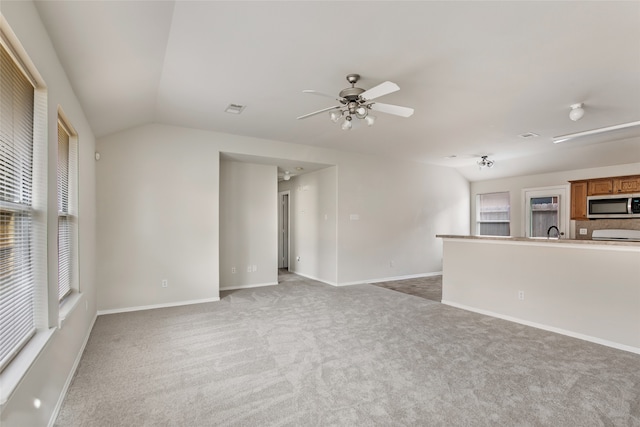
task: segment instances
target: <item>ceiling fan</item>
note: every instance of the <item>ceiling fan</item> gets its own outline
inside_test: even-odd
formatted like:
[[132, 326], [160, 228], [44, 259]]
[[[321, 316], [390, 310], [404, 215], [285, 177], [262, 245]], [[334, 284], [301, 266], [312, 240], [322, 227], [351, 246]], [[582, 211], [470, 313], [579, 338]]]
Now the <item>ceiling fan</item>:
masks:
[[297, 119], [302, 119], [326, 112], [331, 111], [330, 116], [332, 121], [336, 123], [343, 117], [344, 121], [341, 126], [343, 130], [351, 130], [354, 118], [363, 120], [371, 127], [375, 122], [375, 117], [369, 114], [369, 110], [379, 111], [384, 113], [397, 115], [403, 117], [410, 117], [415, 111], [411, 108], [376, 102], [374, 100], [380, 97], [394, 92], [400, 89], [398, 85], [390, 81], [386, 81], [370, 89], [366, 90], [355, 86], [360, 78], [359, 74], [350, 74], [345, 77], [351, 86], [340, 91], [338, 97], [313, 90], [303, 90], [303, 93], [308, 93], [331, 98], [337, 100], [340, 104], [297, 117]]

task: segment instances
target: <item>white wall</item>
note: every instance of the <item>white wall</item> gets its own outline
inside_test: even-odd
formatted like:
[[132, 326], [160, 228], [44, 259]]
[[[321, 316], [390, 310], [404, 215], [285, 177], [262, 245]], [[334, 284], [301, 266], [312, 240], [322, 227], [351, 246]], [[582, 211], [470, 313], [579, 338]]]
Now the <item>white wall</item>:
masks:
[[[638, 278], [640, 259], [640, 247], [585, 244], [530, 242], [489, 240], [444, 239], [445, 255], [443, 282], [443, 303], [449, 304], [616, 347], [640, 353], [640, 285]], [[524, 292], [524, 299], [519, 299], [519, 291]]]
[[[214, 300], [219, 297], [218, 243], [219, 151], [205, 139], [191, 139], [173, 135], [158, 135], [153, 133], [159, 129], [152, 127], [132, 130], [97, 142], [101, 158], [97, 165], [98, 221], [98, 307], [100, 311], [117, 310]], [[169, 282], [167, 287], [160, 286], [165, 279]]]
[[[359, 157], [349, 164], [339, 167], [338, 204], [338, 280], [343, 284], [417, 276], [441, 271], [442, 253], [442, 243], [434, 235], [449, 233], [469, 234], [469, 183], [454, 170], [443, 167], [422, 165], [417, 163], [403, 162], [392, 159]], [[352, 221], [352, 215], [357, 215], [360, 219]]]
[[289, 270], [297, 274], [332, 284], [337, 285], [337, 168], [336, 166], [294, 177], [288, 181], [282, 181], [279, 186], [279, 191], [290, 190], [290, 255]]
[[[220, 168], [220, 289], [229, 289], [277, 284], [278, 265], [277, 238], [277, 166], [234, 162], [230, 161], [221, 161]], [[250, 266], [252, 271], [247, 271]], [[235, 273], [231, 272], [235, 267]]]
[[[0, 410], [0, 423], [3, 427], [18, 426], [36, 426], [47, 425], [58, 407], [63, 390], [68, 382], [95, 318], [96, 304], [95, 268], [96, 260], [95, 247], [96, 235], [95, 162], [94, 158], [95, 138], [54, 50], [32, 1], [0, 2], [0, 11], [47, 85], [47, 114], [48, 166], [47, 177], [48, 199], [48, 276], [50, 281], [57, 276], [57, 256], [56, 233], [57, 215], [56, 185], [57, 139], [57, 118], [59, 105], [78, 133], [79, 155], [79, 282], [80, 298], [75, 308], [67, 317], [62, 328], [55, 329], [50, 339], [10, 397]], [[49, 319], [57, 320], [58, 308], [55, 303], [50, 306]], [[41, 407], [37, 410], [33, 404], [34, 397], [41, 400]], [[55, 282], [48, 285], [55, 288]]]
[[[506, 191], [510, 192], [511, 214], [511, 235], [515, 237], [523, 237], [524, 213], [522, 203], [522, 189], [529, 188], [568, 185], [568, 181], [604, 177], [640, 174], [640, 162], [622, 165], [587, 169], [583, 169], [551, 173], [473, 182], [471, 184], [471, 233], [476, 234], [475, 213], [476, 195], [479, 194]], [[490, 173], [491, 169], [485, 172]]]
[[[322, 182], [321, 215], [332, 210], [331, 198], [337, 198], [337, 264], [333, 263], [332, 243], [327, 241], [323, 249], [311, 257], [319, 264], [312, 268], [329, 283], [344, 284], [441, 272], [442, 244], [435, 234], [465, 234], [469, 232], [469, 183], [453, 169], [267, 140], [164, 125], [149, 125], [115, 134], [98, 140], [98, 147], [103, 156], [98, 164], [99, 232], [98, 236], [100, 309], [108, 310], [183, 301], [187, 299], [207, 299], [216, 294], [219, 285], [218, 260], [218, 204], [219, 192], [217, 160], [220, 152], [333, 165], [337, 166], [335, 190], [330, 176], [319, 175], [315, 178]], [[168, 289], [160, 289], [161, 268], [168, 269], [172, 275]], [[162, 251], [175, 245], [174, 239], [179, 239], [179, 246], [193, 252], [176, 251], [167, 256]], [[172, 293], [172, 281], [179, 288], [190, 282], [189, 295]], [[166, 235], [167, 229], [179, 226], [186, 236]], [[130, 208], [125, 212], [130, 225], [122, 225], [123, 213], [117, 213], [123, 203]], [[360, 221], [350, 221], [351, 213], [360, 214]], [[195, 277], [194, 272], [202, 279], [194, 286]], [[169, 161], [178, 160], [169, 170]], [[275, 189], [272, 197], [277, 200]]]

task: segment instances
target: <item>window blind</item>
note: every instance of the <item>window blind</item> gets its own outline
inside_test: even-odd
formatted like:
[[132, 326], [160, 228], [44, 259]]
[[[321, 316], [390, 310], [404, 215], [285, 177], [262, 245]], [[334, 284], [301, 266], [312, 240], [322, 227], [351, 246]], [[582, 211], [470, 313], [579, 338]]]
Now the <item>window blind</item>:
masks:
[[479, 194], [476, 200], [476, 235], [510, 236], [510, 196], [508, 192], [497, 193]]
[[5, 367], [35, 332], [34, 311], [34, 266], [32, 242], [33, 236], [32, 186], [34, 102], [34, 87], [14, 62], [4, 46], [0, 43], [0, 371]]
[[57, 172], [58, 214], [58, 300], [61, 301], [71, 292], [72, 250], [72, 223], [73, 219], [70, 214], [69, 203], [69, 152], [70, 135], [60, 120], [58, 123], [58, 149]]

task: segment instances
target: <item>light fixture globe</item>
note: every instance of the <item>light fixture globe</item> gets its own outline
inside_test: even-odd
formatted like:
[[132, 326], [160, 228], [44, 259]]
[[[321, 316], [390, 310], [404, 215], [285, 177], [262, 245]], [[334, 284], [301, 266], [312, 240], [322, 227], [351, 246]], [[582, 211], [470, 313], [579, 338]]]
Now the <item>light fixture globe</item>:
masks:
[[368, 126], [373, 126], [375, 122], [376, 118], [376, 117], [371, 115], [367, 115], [364, 120]]
[[351, 130], [352, 126], [352, 117], [348, 115], [346, 117], [345, 115], [345, 120], [341, 126], [342, 130]]
[[571, 105], [571, 110], [569, 114], [570, 119], [573, 121], [577, 121], [581, 119], [584, 115], [585, 112], [583, 108], [583, 104], [581, 103], [577, 103], [579, 104], [575, 104]]
[[342, 112], [340, 111], [334, 111], [330, 113], [330, 119], [335, 123], [337, 123], [340, 119], [342, 116]]
[[367, 117], [368, 113], [366, 106], [360, 106], [355, 110], [355, 114], [358, 119], [363, 119]]

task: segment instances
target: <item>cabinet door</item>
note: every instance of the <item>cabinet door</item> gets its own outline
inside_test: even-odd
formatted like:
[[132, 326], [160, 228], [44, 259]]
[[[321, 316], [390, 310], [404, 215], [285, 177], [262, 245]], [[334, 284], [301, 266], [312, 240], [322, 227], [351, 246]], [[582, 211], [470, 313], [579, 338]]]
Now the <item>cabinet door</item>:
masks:
[[587, 184], [586, 180], [581, 182], [571, 182], [571, 218], [573, 220], [583, 220], [587, 219]]
[[607, 178], [605, 179], [597, 179], [588, 181], [588, 196], [595, 195], [605, 195], [613, 193], [613, 178]]
[[640, 192], [640, 176], [630, 176], [626, 177], [614, 178], [613, 183], [614, 193], [635, 193]]

